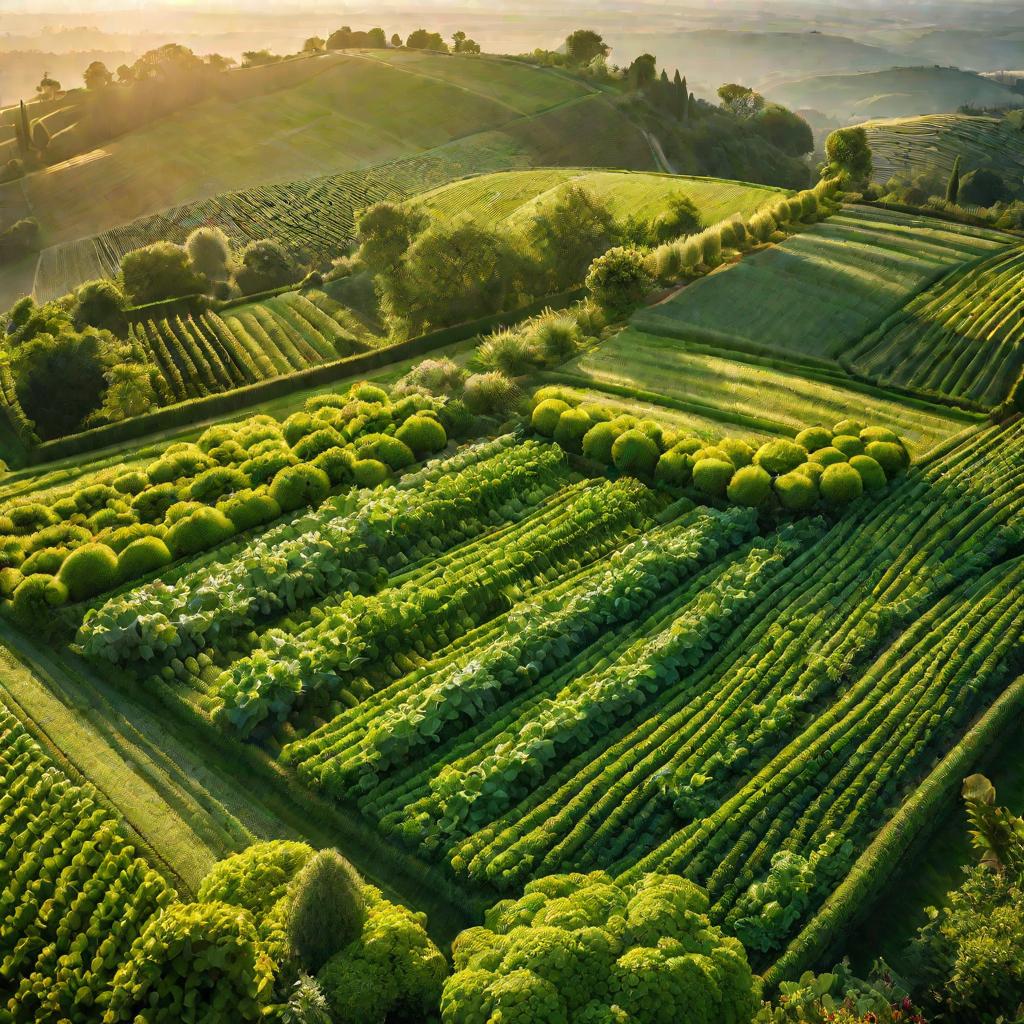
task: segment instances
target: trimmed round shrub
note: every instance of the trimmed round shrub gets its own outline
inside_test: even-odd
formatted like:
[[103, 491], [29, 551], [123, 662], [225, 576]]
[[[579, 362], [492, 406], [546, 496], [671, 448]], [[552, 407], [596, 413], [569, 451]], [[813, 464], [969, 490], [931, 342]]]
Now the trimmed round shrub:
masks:
[[374, 459], [359, 459], [353, 465], [352, 470], [355, 483], [362, 488], [373, 488], [385, 482], [390, 477], [390, 469], [383, 463]]
[[64, 561], [60, 571], [60, 579], [67, 588], [72, 601], [79, 601], [93, 596], [111, 588], [118, 582], [118, 558], [111, 548], [103, 544], [92, 543], [81, 546], [71, 553]]
[[262, 490], [245, 490], [233, 495], [225, 501], [218, 503], [217, 509], [228, 518], [236, 532], [241, 532], [272, 521], [282, 514], [280, 505], [270, 494]]
[[184, 1021], [253, 1024], [263, 1018], [263, 1010], [272, 997], [273, 981], [271, 962], [262, 954], [254, 919], [248, 910], [218, 902], [186, 903], [173, 902], [151, 919], [116, 974], [104, 1019], [107, 1024], [145, 1020], [146, 1024], [180, 1024]]
[[59, 520], [58, 515], [46, 506], [39, 503], [32, 502], [19, 505], [9, 509], [6, 513], [11, 522], [14, 534], [23, 535], [34, 533], [48, 526], [55, 525]]
[[887, 483], [887, 477], [881, 465], [874, 459], [866, 455], [856, 455], [850, 458], [850, 464], [858, 473], [861, 477], [865, 490], [872, 491], [883, 489]]
[[605, 465], [611, 465], [613, 444], [620, 433], [611, 422], [601, 421], [591, 427], [584, 436], [582, 442], [582, 451], [585, 457]]
[[620, 472], [650, 476], [655, 470], [660, 454], [657, 444], [649, 436], [639, 429], [634, 428], [625, 431], [616, 438], [612, 446], [612, 460], [614, 465]]
[[737, 469], [750, 465], [753, 461], [754, 451], [750, 445], [738, 438], [724, 438], [715, 446], [721, 450]]
[[715, 458], [703, 458], [694, 463], [692, 471], [693, 484], [699, 490], [708, 495], [715, 497], [724, 497], [731, 479], [736, 471], [731, 462]]
[[316, 431], [321, 424], [308, 413], [304, 412], [297, 412], [290, 415], [282, 424], [282, 430], [285, 440], [290, 447], [294, 447], [300, 439]]
[[25, 628], [32, 631], [45, 629], [51, 621], [51, 610], [66, 603], [69, 597], [68, 588], [59, 578], [43, 574], [25, 576], [15, 589], [12, 601], [11, 612], [16, 621]]
[[267, 913], [288, 891], [289, 884], [314, 855], [314, 849], [305, 843], [285, 840], [273, 840], [254, 843], [241, 852], [222, 859], [213, 866], [200, 884], [198, 898], [202, 903], [217, 901], [244, 908], [258, 918]]
[[202, 503], [191, 501], [179, 501], [172, 505], [167, 511], [164, 522], [168, 525], [172, 525], [185, 518], [195, 512], [205, 507]]
[[46, 547], [35, 551], [24, 560], [20, 567], [21, 572], [26, 576], [36, 574], [56, 575], [69, 553], [69, 549], [64, 547]]
[[704, 442], [695, 437], [684, 437], [676, 440], [672, 446], [672, 450], [684, 453], [685, 454], [692, 455], [701, 450], [704, 446]]
[[581, 411], [585, 412], [593, 423], [604, 422], [610, 422], [615, 419], [615, 415], [611, 410], [604, 406], [592, 403], [585, 403], [579, 406]]
[[112, 487], [100, 484], [92, 484], [75, 491], [74, 498], [75, 506], [78, 511], [88, 516], [100, 509], [106, 507], [108, 502], [121, 497], [120, 493]]
[[514, 408], [520, 398], [520, 391], [512, 381], [497, 370], [485, 373], [471, 375], [465, 382], [463, 389], [463, 400], [469, 410], [477, 414], [489, 414], [504, 415]]
[[642, 419], [636, 424], [636, 428], [643, 432], [655, 442], [659, 449], [663, 449], [663, 430], [660, 424], [651, 419]]
[[754, 462], [773, 475], [780, 475], [791, 471], [807, 460], [808, 452], [803, 446], [787, 439], [776, 439], [761, 446], [754, 455]]
[[383, 463], [396, 472], [409, 466], [415, 461], [415, 457], [411, 449], [396, 437], [386, 434], [374, 434], [360, 439], [356, 444], [358, 457], [374, 459]]
[[899, 436], [894, 432], [887, 428], [879, 426], [868, 426], [860, 432], [859, 436], [861, 441], [866, 445], [872, 442], [884, 442], [900, 444], [901, 442]]
[[833, 437], [837, 435], [850, 435], [859, 437], [860, 433], [864, 428], [863, 424], [853, 419], [844, 419], [834, 425], [832, 429]]
[[582, 442], [584, 437], [593, 425], [586, 413], [579, 409], [568, 409], [561, 414], [554, 435], [554, 440], [567, 451], [578, 453], [582, 452]]
[[133, 496], [142, 492], [149, 484], [149, 479], [147, 475], [140, 471], [131, 471], [114, 478], [113, 483], [113, 487], [120, 493]]
[[346, 448], [336, 447], [323, 452], [312, 461], [312, 465], [326, 473], [332, 485], [337, 486], [352, 481], [352, 467], [356, 459], [355, 453]]
[[838, 450], [849, 459], [853, 456], [864, 453], [864, 444], [857, 436], [841, 434], [835, 436], [832, 441], [832, 446]]
[[612, 418], [611, 424], [620, 434], [630, 429], [636, 428], [640, 421], [634, 416], [627, 414], [623, 414]]
[[176, 557], [193, 554], [209, 549], [225, 540], [235, 532], [231, 521], [221, 512], [215, 508], [203, 507], [173, 524], [168, 531], [165, 539], [169, 548]]
[[98, 533], [102, 531], [131, 525], [137, 522], [137, 516], [129, 510], [122, 511], [110, 508], [104, 508], [99, 510], [87, 519], [86, 523], [93, 533]]
[[5, 568], [10, 567], [18, 567], [24, 562], [25, 556], [25, 552], [20, 542], [16, 539], [11, 537], [0, 539], [0, 566]]
[[363, 899], [361, 879], [353, 866], [334, 849], [318, 851], [305, 865], [295, 879], [290, 896], [286, 927], [292, 956], [310, 973], [316, 973], [342, 948], [360, 937], [366, 915]]
[[250, 487], [250, 480], [244, 473], [237, 469], [220, 466], [205, 471], [196, 477], [188, 489], [188, 499], [206, 504], [213, 504], [228, 494], [236, 492]]
[[827, 466], [822, 475], [819, 486], [823, 498], [831, 504], [840, 505], [848, 503], [859, 497], [863, 493], [864, 487], [862, 479], [857, 470], [847, 463], [838, 463]]
[[339, 432], [331, 428], [324, 427], [304, 436], [294, 445], [293, 452], [298, 459], [305, 462], [311, 461], [321, 453], [335, 447], [344, 446], [344, 439]]
[[474, 416], [461, 399], [449, 399], [439, 412], [439, 418], [448, 436], [459, 438], [468, 436], [473, 431], [474, 421]]
[[731, 460], [724, 450], [716, 445], [705, 446], [693, 453], [693, 461], [695, 462], [704, 459], [716, 459], [720, 461], [731, 462]]
[[131, 506], [141, 522], [154, 523], [162, 521], [170, 507], [178, 501], [177, 489], [170, 483], [164, 483], [149, 488], [132, 499]]
[[567, 403], [556, 398], [550, 398], [541, 401], [535, 407], [531, 416], [531, 426], [538, 433], [549, 438], [553, 437], [562, 414], [571, 408]]
[[808, 461], [812, 463], [816, 463], [824, 467], [846, 462], [847, 458], [840, 450], [830, 445], [811, 453], [808, 457]]
[[448, 440], [444, 427], [439, 421], [431, 416], [421, 415], [412, 415], [396, 430], [395, 437], [409, 447], [418, 458], [426, 454], [439, 452], [447, 446]]
[[756, 507], [762, 504], [771, 493], [772, 485], [772, 478], [766, 470], [759, 466], [747, 465], [736, 470], [727, 488], [727, 496], [732, 503], [749, 507]]
[[326, 473], [310, 465], [298, 465], [284, 468], [275, 475], [269, 489], [270, 495], [284, 512], [291, 511], [305, 506], [316, 505], [323, 501], [330, 492], [330, 481]]
[[804, 429], [796, 435], [795, 442], [805, 448], [809, 452], [813, 452], [832, 444], [832, 433], [823, 426], [813, 426]]
[[901, 444], [881, 441], [872, 441], [866, 445], [865, 454], [876, 461], [883, 469], [888, 479], [892, 479], [903, 471], [909, 463], [909, 458], [905, 449]]
[[686, 485], [690, 481], [692, 474], [692, 465], [689, 455], [677, 450], [671, 450], [660, 455], [655, 472], [655, 478], [665, 483], [679, 486]]
[[169, 449], [157, 460], [148, 467], [147, 472], [151, 484], [169, 483], [196, 475], [214, 464], [211, 458], [194, 446], [185, 446], [173, 452]]
[[122, 550], [118, 557], [118, 574], [121, 581], [131, 580], [169, 564], [172, 560], [171, 552], [163, 540], [153, 535], [133, 541]]
[[799, 473], [805, 476], [817, 485], [824, 471], [824, 466], [817, 462], [810, 462], [810, 461], [798, 467], [794, 472]]
[[366, 381], [355, 384], [350, 388], [348, 393], [350, 397], [360, 401], [387, 404], [389, 401], [388, 393], [381, 387]]
[[618, 246], [610, 249], [591, 263], [586, 279], [586, 285], [596, 303], [615, 317], [623, 315], [639, 304], [652, 287], [654, 282], [646, 267], [644, 254], [635, 248]]
[[0, 597], [7, 599], [11, 598], [25, 577], [19, 569], [11, 567], [0, 569]]
[[774, 482], [775, 492], [784, 508], [794, 511], [804, 511], [813, 507], [819, 498], [817, 483], [809, 476], [796, 470], [776, 478]]
[[297, 456], [289, 450], [278, 450], [266, 451], [242, 463], [240, 469], [248, 478], [252, 486], [257, 486], [270, 480], [278, 473], [284, 469], [298, 464]]

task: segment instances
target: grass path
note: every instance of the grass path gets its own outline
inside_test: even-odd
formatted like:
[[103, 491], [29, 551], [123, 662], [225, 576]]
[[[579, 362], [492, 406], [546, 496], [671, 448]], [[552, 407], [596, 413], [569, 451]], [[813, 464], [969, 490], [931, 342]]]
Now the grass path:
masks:
[[117, 809], [154, 862], [170, 872], [179, 888], [192, 893], [214, 861], [261, 838], [305, 839], [316, 847], [337, 846], [365, 877], [392, 898], [428, 914], [431, 934], [442, 946], [476, 920], [476, 912], [492, 901], [493, 894], [458, 894], [439, 873], [379, 839], [357, 816], [311, 794], [255, 748], [222, 736], [172, 698], [164, 704], [143, 683], [107, 680], [80, 658], [27, 638], [0, 622], [0, 685], [14, 710], [60, 763], [95, 785]]

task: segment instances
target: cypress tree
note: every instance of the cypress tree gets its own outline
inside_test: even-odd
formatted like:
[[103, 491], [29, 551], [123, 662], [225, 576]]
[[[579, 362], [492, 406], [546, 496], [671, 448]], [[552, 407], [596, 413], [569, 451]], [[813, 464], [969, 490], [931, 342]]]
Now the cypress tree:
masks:
[[32, 133], [32, 146], [41, 154], [45, 151], [50, 140], [50, 135], [45, 125], [40, 121], [36, 121], [33, 126]]
[[32, 138], [29, 120], [24, 100], [20, 100], [20, 122], [17, 132], [19, 147], [23, 156], [28, 156]]
[[947, 202], [954, 204], [958, 202], [960, 183], [960, 175], [961, 157], [957, 154], [953, 166], [947, 186], [946, 195]]
[[670, 110], [672, 106], [672, 90], [670, 81], [667, 74], [667, 71], [663, 68], [658, 81], [657, 94], [657, 106]]

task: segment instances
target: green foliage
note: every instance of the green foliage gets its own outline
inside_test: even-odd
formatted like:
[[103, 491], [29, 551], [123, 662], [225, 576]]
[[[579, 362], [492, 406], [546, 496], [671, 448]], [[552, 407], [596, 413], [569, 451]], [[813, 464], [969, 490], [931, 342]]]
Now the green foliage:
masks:
[[611, 454], [614, 466], [621, 472], [649, 476], [654, 473], [660, 456], [657, 444], [644, 432], [635, 428], [624, 431], [613, 441]]
[[121, 580], [126, 581], [153, 571], [171, 562], [172, 556], [165, 542], [160, 537], [143, 537], [128, 544], [119, 554], [117, 558], [118, 575]]
[[866, 132], [862, 126], [834, 130], [826, 139], [825, 149], [830, 173], [842, 175], [853, 188], [865, 186], [870, 179], [873, 171], [872, 155]]
[[865, 490], [870, 491], [879, 490], [885, 487], [887, 483], [887, 477], [881, 466], [872, 458], [866, 455], [852, 455], [849, 463], [861, 477]]
[[586, 285], [595, 301], [614, 318], [624, 316], [640, 303], [653, 286], [653, 281], [645, 266], [643, 254], [635, 248], [614, 247], [593, 261], [586, 279]]
[[570, 408], [566, 402], [556, 398], [547, 398], [537, 403], [531, 416], [531, 424], [534, 430], [546, 437], [553, 437], [562, 413]]
[[113, 587], [118, 581], [119, 576], [118, 557], [107, 545], [96, 543], [89, 543], [81, 546], [71, 553], [61, 566], [60, 579], [67, 588], [71, 601], [78, 601], [95, 595]]
[[330, 493], [331, 485], [327, 474], [311, 465], [297, 465], [283, 468], [274, 477], [270, 485], [269, 493], [283, 511], [291, 511], [304, 506], [318, 505]]
[[397, 439], [405, 444], [415, 453], [418, 459], [424, 455], [439, 452], [447, 446], [448, 440], [444, 427], [436, 418], [424, 415], [416, 415], [408, 418], [398, 429], [395, 435]]
[[592, 427], [593, 422], [584, 410], [577, 408], [571, 408], [564, 411], [560, 416], [554, 434], [554, 440], [566, 450], [579, 455], [582, 451], [582, 443], [585, 436]]
[[498, 1020], [528, 1024], [587, 1024], [594, 1021], [634, 1021], [649, 1024], [714, 1024], [750, 1022], [758, 1002], [758, 988], [741, 945], [711, 924], [706, 915], [708, 903], [700, 888], [675, 875], [646, 875], [633, 885], [620, 885], [602, 871], [589, 874], [555, 875], [527, 884], [522, 899], [502, 901], [486, 913], [484, 926], [464, 931], [452, 945], [455, 971], [444, 987], [441, 1004], [444, 1024], [469, 1024]]
[[166, 543], [176, 557], [194, 554], [215, 546], [234, 534], [234, 528], [230, 520], [221, 512], [214, 508], [199, 508], [175, 522], [167, 532]]
[[801, 444], [785, 439], [779, 439], [764, 443], [753, 456], [753, 462], [773, 475], [783, 475], [793, 470], [807, 460], [808, 452]]
[[534, 218], [529, 228], [532, 250], [538, 253], [547, 292], [563, 291], [578, 284], [583, 280], [592, 261], [618, 241], [619, 229], [609, 204], [579, 185], [569, 183], [557, 191], [553, 201], [544, 204]]
[[582, 441], [583, 456], [609, 466], [612, 462], [612, 450], [615, 441], [622, 431], [618, 429], [609, 422], [603, 421], [595, 424], [588, 430]]
[[24, 628], [33, 631], [44, 631], [52, 619], [52, 609], [66, 603], [69, 595], [66, 585], [58, 578], [44, 574], [28, 575], [18, 583], [13, 595], [11, 612], [16, 621]]
[[390, 471], [387, 465], [375, 459], [359, 459], [352, 466], [353, 479], [357, 486], [364, 488], [373, 488], [382, 484], [391, 476]]
[[905, 448], [899, 442], [879, 441], [870, 441], [865, 447], [865, 454], [875, 460], [882, 468], [889, 479], [893, 478], [905, 469], [909, 461]]
[[817, 482], [805, 473], [800, 472], [799, 469], [777, 477], [774, 482], [774, 488], [783, 507], [793, 511], [804, 511], [813, 507], [817, 502], [819, 496]]
[[272, 989], [271, 964], [260, 951], [254, 920], [247, 910], [217, 902], [170, 905], [149, 924], [127, 962], [117, 972], [110, 1001], [103, 1017], [104, 1024], [131, 1022], [150, 1024], [179, 1024], [186, 1020], [199, 1024], [230, 1024], [259, 1021]]
[[521, 376], [538, 365], [540, 355], [529, 339], [517, 329], [499, 329], [485, 338], [477, 349], [475, 356], [476, 363], [486, 370], [497, 370], [510, 377]]
[[578, 29], [569, 34], [565, 41], [565, 52], [570, 63], [581, 65], [589, 64], [597, 57], [607, 57], [611, 50], [600, 34], [592, 30], [584, 29]]
[[831, 504], [841, 505], [853, 501], [863, 493], [864, 485], [861, 475], [847, 462], [831, 464], [826, 467], [819, 482], [820, 491], [824, 499]]
[[[277, 501], [268, 493], [263, 490], [241, 490], [215, 506], [230, 520], [236, 532], [241, 532], [271, 521], [279, 517], [282, 511]], [[324, 466], [318, 464], [318, 460], [314, 460], [315, 465], [325, 471]], [[350, 458], [346, 463], [346, 468], [350, 463]]]
[[662, 454], [658, 461], [655, 473], [655, 479], [673, 485], [681, 486], [687, 484], [692, 476], [692, 462], [688, 455], [683, 452], [673, 449]]
[[467, 408], [473, 413], [503, 415], [511, 411], [520, 400], [521, 393], [514, 383], [497, 370], [485, 373], [472, 375], [466, 379], [463, 392], [463, 400]]
[[[700, 491], [710, 496], [717, 497], [726, 497], [728, 486], [736, 470], [732, 463], [725, 458], [703, 457], [695, 460], [692, 471], [693, 484]], [[752, 481], [751, 494], [760, 490], [757, 479]]]
[[284, 1024], [333, 1024], [328, 1003], [316, 979], [304, 973], [300, 973], [283, 1014]]
[[136, 306], [163, 300], [200, 293], [205, 289], [205, 281], [191, 265], [188, 255], [183, 247], [164, 240], [126, 253], [121, 262], [121, 273], [127, 298]]
[[360, 878], [353, 867], [335, 850], [324, 850], [312, 855], [297, 876], [290, 893], [287, 917], [287, 934], [292, 955], [310, 972], [316, 973], [340, 950], [360, 936], [366, 915]]
[[828, 446], [818, 449], [806, 457], [809, 463], [819, 465], [824, 468], [829, 466], [846, 462], [847, 458], [840, 450], [829, 444]]
[[730, 501], [735, 504], [751, 507], [757, 507], [765, 502], [772, 492], [772, 478], [766, 470], [759, 466], [748, 465], [737, 469], [727, 487], [727, 495]]
[[240, 264], [234, 274], [234, 283], [243, 294], [253, 294], [274, 289], [297, 282], [302, 275], [302, 269], [295, 264], [278, 242], [270, 239], [264, 239], [251, 242], [240, 253]]
[[229, 265], [231, 257], [230, 245], [227, 235], [218, 227], [205, 226], [197, 228], [191, 232], [185, 242], [184, 247], [193, 268], [211, 282], [226, 281], [230, 271]]
[[864, 443], [856, 436], [838, 433], [832, 438], [832, 446], [839, 451], [848, 459], [853, 456], [863, 454], [864, 450]]
[[404, 255], [414, 239], [425, 230], [429, 222], [426, 212], [414, 205], [381, 202], [369, 206], [358, 215], [355, 226], [356, 238], [359, 243], [359, 260], [375, 275], [389, 273]]

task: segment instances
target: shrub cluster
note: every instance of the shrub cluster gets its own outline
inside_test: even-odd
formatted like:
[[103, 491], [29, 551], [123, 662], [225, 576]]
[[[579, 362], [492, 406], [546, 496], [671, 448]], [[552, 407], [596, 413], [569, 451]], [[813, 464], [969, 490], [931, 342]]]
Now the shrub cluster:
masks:
[[911, 458], [899, 437], [889, 429], [845, 419], [830, 428], [815, 425], [800, 432], [795, 439], [776, 439], [756, 446], [736, 437], [711, 442], [604, 406], [582, 402], [573, 390], [548, 386], [535, 392], [531, 420], [532, 430], [557, 442], [567, 451], [616, 470], [676, 488], [684, 487], [697, 498], [723, 500], [746, 507], [804, 512], [820, 506], [843, 506], [865, 493], [879, 490], [908, 467]]
[[446, 401], [417, 392], [397, 396], [364, 381], [344, 393], [316, 396], [282, 423], [267, 414], [209, 428], [193, 443], [173, 443], [144, 467], [117, 466], [93, 475], [77, 486], [47, 493], [44, 501], [20, 500], [0, 512], [0, 596], [3, 608], [29, 629], [46, 624], [54, 607], [88, 599], [169, 564], [172, 560], [206, 551], [235, 534], [264, 525], [289, 512], [321, 503], [333, 489], [349, 486], [372, 487], [448, 445]]

